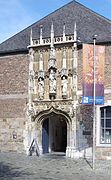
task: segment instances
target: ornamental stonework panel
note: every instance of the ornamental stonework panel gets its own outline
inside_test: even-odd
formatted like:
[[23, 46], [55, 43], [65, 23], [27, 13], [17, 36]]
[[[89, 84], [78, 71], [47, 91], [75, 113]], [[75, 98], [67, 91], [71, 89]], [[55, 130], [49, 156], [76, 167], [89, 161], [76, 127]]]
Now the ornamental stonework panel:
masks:
[[64, 102], [60, 101], [62, 102], [58, 101], [49, 101], [51, 102], [48, 101], [46, 102], [36, 102], [34, 103], [34, 107], [36, 114], [36, 116], [39, 112], [50, 109], [52, 107], [58, 110], [61, 110], [65, 112], [70, 116], [73, 117], [74, 116], [73, 105], [72, 101], [62, 101]]

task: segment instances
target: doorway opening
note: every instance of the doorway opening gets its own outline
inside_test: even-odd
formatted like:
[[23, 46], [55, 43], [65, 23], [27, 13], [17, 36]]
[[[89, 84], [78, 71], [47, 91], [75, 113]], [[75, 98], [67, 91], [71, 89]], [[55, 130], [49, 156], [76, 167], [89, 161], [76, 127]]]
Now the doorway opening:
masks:
[[66, 118], [61, 115], [56, 115], [55, 113], [51, 113], [47, 118], [44, 118], [42, 125], [42, 145], [43, 153], [56, 152], [66, 152], [67, 142], [67, 127]]

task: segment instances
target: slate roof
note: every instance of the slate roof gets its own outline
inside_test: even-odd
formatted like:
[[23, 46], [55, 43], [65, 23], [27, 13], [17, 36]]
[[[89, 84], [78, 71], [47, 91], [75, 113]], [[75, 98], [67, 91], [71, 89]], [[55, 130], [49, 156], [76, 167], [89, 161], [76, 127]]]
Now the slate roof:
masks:
[[17, 51], [26, 50], [28, 45], [29, 45], [30, 33], [31, 28], [32, 28], [33, 36], [34, 39], [39, 39], [40, 25], [43, 25], [43, 37], [50, 37], [50, 28], [53, 21], [54, 27], [55, 36], [61, 36], [63, 31], [63, 25], [65, 22], [66, 28], [66, 34], [68, 35], [73, 34], [74, 28], [74, 24], [76, 21], [77, 27], [77, 33], [80, 38], [82, 42], [92, 42], [92, 37], [95, 33], [96, 34], [98, 35], [97, 40], [99, 42], [111, 42], [111, 20], [108, 19], [98, 14], [86, 7], [76, 1], [72, 1], [69, 3], [45, 17], [33, 24], [17, 34], [0, 44], [0, 53], [13, 51]]

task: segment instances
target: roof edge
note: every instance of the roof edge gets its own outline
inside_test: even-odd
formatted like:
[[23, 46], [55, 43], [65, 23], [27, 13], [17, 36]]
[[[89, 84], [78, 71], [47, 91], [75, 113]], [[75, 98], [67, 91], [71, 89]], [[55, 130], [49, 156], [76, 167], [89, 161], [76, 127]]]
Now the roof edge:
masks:
[[37, 23], [38, 23], [49, 16], [50, 15], [54, 13], [64, 7], [68, 5], [69, 4], [73, 3], [74, 1], [77, 2], [74, 0], [70, 1], [69, 3], [67, 3], [59, 8], [53, 11], [42, 18], [33, 23], [27, 27], [17, 33], [15, 33], [15, 34], [4, 41], [0, 43], [0, 45], [1, 45], [12, 38], [21, 33], [28, 29], [32, 29], [30, 28], [35, 25]]
[[20, 54], [20, 53], [24, 54], [28, 54], [28, 49], [17, 49], [19, 50], [14, 50], [4, 51], [0, 51], [0, 56], [11, 55], [16, 54]]

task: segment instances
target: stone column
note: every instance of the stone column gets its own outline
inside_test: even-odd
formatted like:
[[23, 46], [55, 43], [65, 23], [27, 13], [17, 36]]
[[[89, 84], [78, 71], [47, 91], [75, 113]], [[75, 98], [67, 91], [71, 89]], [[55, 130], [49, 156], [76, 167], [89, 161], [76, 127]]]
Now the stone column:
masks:
[[28, 96], [29, 104], [33, 103], [32, 102], [32, 94], [34, 90], [34, 77], [33, 64], [34, 56], [34, 52], [33, 48], [30, 48], [29, 51], [29, 73], [28, 86]]
[[63, 51], [62, 63], [61, 76], [61, 89], [62, 93], [60, 94], [62, 94], [62, 98], [65, 99], [67, 98], [67, 94], [68, 84], [68, 79], [67, 81], [68, 77], [68, 74], [66, 62], [66, 49], [64, 46]]
[[53, 24], [52, 22], [51, 29], [51, 38], [50, 51], [49, 66], [48, 71], [49, 69], [49, 98], [51, 99], [55, 99], [56, 97], [56, 59], [55, 54], [54, 39], [54, 31]]
[[38, 96], [40, 100], [43, 100], [44, 98], [44, 74], [43, 61], [43, 55], [41, 50], [40, 55], [39, 62], [39, 66], [38, 79]]
[[71, 131], [71, 140], [72, 138], [71, 145], [71, 157], [74, 158], [78, 158], [77, 147], [76, 136], [76, 132], [77, 116], [77, 106], [78, 102], [77, 93], [77, 60], [78, 56], [77, 47], [77, 36], [76, 29], [76, 25], [75, 23], [74, 32], [74, 38], [73, 53], [73, 74], [72, 81], [73, 79], [72, 83], [73, 89], [72, 87], [73, 91], [73, 103], [72, 107], [73, 111], [72, 126]]
[[29, 50], [29, 71], [28, 86], [28, 102], [26, 111], [27, 115], [27, 120], [25, 130], [24, 134], [25, 132], [24, 142], [26, 143], [24, 143], [26, 151], [27, 156], [29, 154], [29, 150], [31, 143], [32, 136], [31, 138], [32, 128], [33, 124], [32, 119], [33, 118], [35, 114], [33, 105], [32, 100], [32, 95], [34, 91], [34, 74], [33, 67], [34, 55], [34, 51], [32, 47]]

